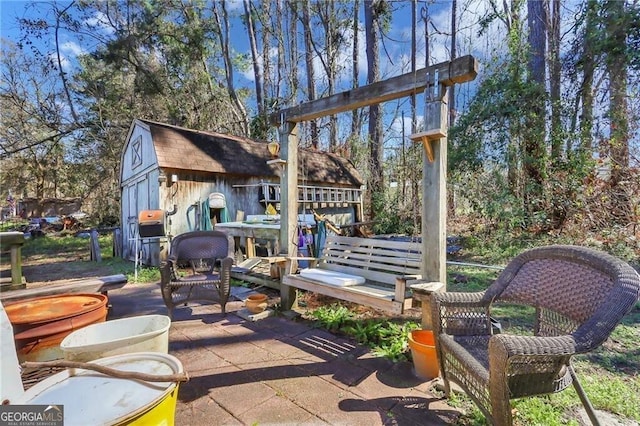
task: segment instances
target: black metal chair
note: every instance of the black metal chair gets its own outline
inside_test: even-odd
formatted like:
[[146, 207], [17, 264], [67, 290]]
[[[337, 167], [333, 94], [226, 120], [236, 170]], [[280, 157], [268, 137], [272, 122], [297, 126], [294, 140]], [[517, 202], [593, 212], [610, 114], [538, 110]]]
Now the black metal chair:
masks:
[[[485, 292], [469, 293], [444, 292], [432, 294], [432, 318], [440, 367], [447, 397], [450, 391], [449, 381], [457, 382], [475, 402], [493, 425], [512, 425], [510, 400], [516, 398], [558, 392], [573, 384], [592, 422], [598, 424], [594, 411], [576, 376], [571, 362], [573, 355], [591, 351], [601, 345], [635, 304], [640, 293], [640, 276], [630, 265], [610, 255], [591, 249], [573, 246], [546, 246], [527, 251], [514, 258], [491, 286]], [[498, 301], [533, 307], [536, 313], [533, 335], [492, 334], [491, 309]]]
[[171, 318], [173, 314], [173, 309], [180, 304], [187, 305], [189, 301], [212, 302], [219, 302], [223, 315], [226, 311], [226, 305], [230, 292], [230, 273], [233, 262], [234, 248], [233, 238], [220, 231], [213, 230], [188, 232], [177, 236], [172, 240], [169, 258], [160, 266], [161, 278], [161, 292]]

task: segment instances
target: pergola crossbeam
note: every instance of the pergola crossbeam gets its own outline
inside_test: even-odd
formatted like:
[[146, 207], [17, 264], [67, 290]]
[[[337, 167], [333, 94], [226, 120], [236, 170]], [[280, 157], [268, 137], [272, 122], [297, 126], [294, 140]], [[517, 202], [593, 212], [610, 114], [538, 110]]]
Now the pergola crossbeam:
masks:
[[387, 101], [404, 97], [421, 92], [430, 84], [428, 75], [437, 71], [438, 83], [444, 86], [448, 86], [473, 80], [477, 76], [478, 65], [476, 60], [471, 54], [459, 58], [420, 69], [415, 72], [408, 73], [323, 98], [278, 111], [270, 116], [271, 125], [280, 126], [283, 121], [294, 123], [316, 119], [321, 117], [381, 103]]

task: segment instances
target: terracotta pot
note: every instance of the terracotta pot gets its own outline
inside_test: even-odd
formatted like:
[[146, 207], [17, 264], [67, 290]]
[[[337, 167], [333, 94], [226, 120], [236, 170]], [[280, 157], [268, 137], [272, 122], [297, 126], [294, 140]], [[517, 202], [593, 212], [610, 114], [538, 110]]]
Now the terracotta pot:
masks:
[[263, 312], [267, 307], [267, 295], [263, 294], [255, 294], [249, 296], [245, 301], [245, 306], [250, 312], [255, 314]]

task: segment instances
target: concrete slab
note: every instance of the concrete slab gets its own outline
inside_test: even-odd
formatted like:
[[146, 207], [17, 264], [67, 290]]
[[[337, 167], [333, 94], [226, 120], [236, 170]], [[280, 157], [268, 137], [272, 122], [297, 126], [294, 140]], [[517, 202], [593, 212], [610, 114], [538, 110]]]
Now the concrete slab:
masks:
[[266, 309], [265, 311], [258, 313], [252, 313], [245, 308], [244, 308], [234, 313], [245, 320], [254, 322], [257, 321], [262, 320], [274, 315], [275, 311], [271, 309]]

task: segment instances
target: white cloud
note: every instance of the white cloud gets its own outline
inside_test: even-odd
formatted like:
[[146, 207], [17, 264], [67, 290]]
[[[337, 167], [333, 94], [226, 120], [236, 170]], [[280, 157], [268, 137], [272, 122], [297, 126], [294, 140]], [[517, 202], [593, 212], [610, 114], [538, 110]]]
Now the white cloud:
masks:
[[94, 14], [94, 16], [86, 20], [85, 24], [91, 28], [97, 29], [101, 31], [106, 34], [112, 34], [116, 31], [109, 22], [107, 15], [99, 11]]
[[70, 55], [76, 56], [83, 55], [88, 53], [85, 49], [75, 42], [68, 41], [63, 43], [62, 43], [60, 47], [62, 52], [72, 54]]

